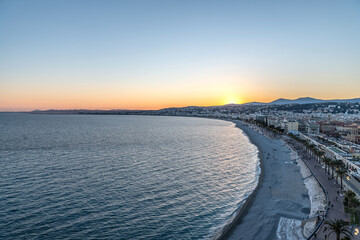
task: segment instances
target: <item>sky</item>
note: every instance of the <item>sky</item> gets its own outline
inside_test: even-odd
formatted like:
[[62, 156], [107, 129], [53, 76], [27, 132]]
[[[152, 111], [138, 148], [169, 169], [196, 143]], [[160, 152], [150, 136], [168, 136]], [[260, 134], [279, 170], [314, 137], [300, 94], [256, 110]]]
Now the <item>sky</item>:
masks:
[[0, 0], [0, 111], [25, 111], [39, 109], [155, 109], [170, 107], [223, 105], [229, 103], [242, 103], [256, 101], [268, 102], [281, 97], [293, 99], [306, 96], [325, 99], [360, 97], [360, 2], [356, 0], [283, 0], [222, 1], [180, 0], [143, 0], [98, 1], [86, 0]]

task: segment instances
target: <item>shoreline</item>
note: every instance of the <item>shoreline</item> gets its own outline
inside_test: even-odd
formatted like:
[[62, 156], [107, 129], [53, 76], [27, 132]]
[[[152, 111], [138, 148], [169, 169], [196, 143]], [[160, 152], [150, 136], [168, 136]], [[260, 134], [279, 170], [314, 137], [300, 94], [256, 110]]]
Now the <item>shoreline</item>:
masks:
[[[275, 239], [279, 229], [279, 221], [284, 220], [290, 222], [300, 222], [308, 217], [310, 212], [306, 214], [298, 209], [310, 211], [311, 205], [308, 191], [305, 187], [305, 184], [298, 166], [293, 163], [288, 165], [286, 161], [280, 164], [280, 170], [274, 169], [275, 173], [271, 172], [273, 162], [286, 159], [286, 153], [290, 153], [288, 146], [280, 143], [280, 140], [268, 138], [240, 121], [234, 120], [227, 120], [233, 123], [248, 137], [250, 142], [258, 148], [258, 154], [260, 170], [260, 174], [258, 180], [258, 184], [239, 209], [237, 214], [232, 221], [225, 226], [220, 234], [214, 238], [218, 240], [231, 239], [250, 239], [255, 236], [259, 239], [266, 239], [270, 238]], [[263, 213], [266, 212], [266, 207], [272, 212], [272, 216], [264, 216], [263, 224], [254, 221], [254, 217], [261, 217], [256, 215], [257, 212]], [[256, 225], [262, 229], [257, 231], [254, 228], [251, 234], [241, 230], [241, 222], [250, 227]], [[297, 172], [296, 176], [287, 184], [284, 177], [278, 177], [290, 174], [286, 172], [290, 170]], [[290, 190], [294, 185], [298, 190], [285, 195], [281, 192], [281, 187]], [[267, 207], [267, 203], [268, 197], [273, 198], [274, 208]], [[277, 149], [279, 157], [276, 154], [271, 157], [269, 152], [276, 153]], [[299, 232], [298, 229], [290, 229], [291, 233]], [[264, 207], [262, 212], [259, 209], [255, 210], [253, 209]], [[247, 216], [250, 211], [252, 216]], [[257, 236], [257, 233], [261, 234], [263, 236]], [[269, 142], [269, 146], [265, 145]], [[265, 232], [263, 228], [267, 228]], [[270, 184], [274, 182], [277, 184]], [[254, 234], [254, 236], [249, 235]]]
[[240, 224], [242, 219], [246, 214], [254, 202], [255, 201], [253, 201], [256, 196], [259, 189], [262, 185], [264, 178], [264, 170], [263, 172], [264, 166], [263, 157], [262, 153], [259, 148], [254, 142], [250, 135], [245, 132], [238, 124], [238, 123], [232, 120], [225, 120], [235, 123], [235, 127], [236, 127], [243, 131], [245, 134], [249, 139], [250, 143], [255, 145], [257, 147], [258, 151], [258, 156], [260, 171], [259, 177], [258, 178], [258, 182], [255, 188], [251, 193], [245, 200], [245, 201], [241, 206], [233, 220], [225, 226], [219, 236], [215, 236], [215, 238], [213, 239], [220, 240], [224, 240], [228, 238], [234, 230], [236, 226]]

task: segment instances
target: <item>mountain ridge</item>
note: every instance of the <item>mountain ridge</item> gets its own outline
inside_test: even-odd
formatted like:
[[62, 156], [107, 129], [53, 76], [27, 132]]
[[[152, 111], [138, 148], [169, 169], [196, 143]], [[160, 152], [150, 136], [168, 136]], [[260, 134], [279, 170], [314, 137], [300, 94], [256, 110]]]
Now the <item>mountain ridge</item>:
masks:
[[[344, 99], [332, 99], [326, 100], [309, 97], [301, 97], [296, 99], [290, 99], [280, 98], [273, 101], [267, 103], [259, 102], [252, 102], [240, 104], [230, 104], [214, 106], [193, 106], [179, 107], [182, 108], [200, 108], [204, 107], [211, 108], [232, 107], [247, 106], [272, 106], [276, 105], [297, 104], [303, 104], [326, 103], [360, 103], [360, 98]], [[157, 110], [140, 110], [120, 109], [104, 110], [100, 109], [96, 110], [82, 109], [63, 109], [35, 110], [29, 112], [40, 114], [42, 113], [47, 114], [115, 114], [120, 112], [124, 114], [128, 114], [147, 113], [165, 110], [170, 109], [179, 109], [177, 108], [165, 108]]]
[[321, 103], [331, 102], [354, 103], [360, 103], [360, 98], [344, 99], [327, 99], [329, 100], [320, 99], [309, 97], [299, 97], [301, 98], [294, 99], [290, 99], [280, 98], [268, 103], [259, 102], [255, 102], [245, 103], [247, 105], [275, 105], [294, 104], [302, 104]]

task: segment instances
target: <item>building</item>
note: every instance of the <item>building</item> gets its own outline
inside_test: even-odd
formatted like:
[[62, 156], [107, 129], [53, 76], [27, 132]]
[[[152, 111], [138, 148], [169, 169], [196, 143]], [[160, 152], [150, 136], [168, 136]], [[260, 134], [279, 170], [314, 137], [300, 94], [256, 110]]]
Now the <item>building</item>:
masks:
[[280, 124], [277, 118], [269, 117], [267, 119], [267, 125], [273, 127], [280, 127]]
[[267, 116], [261, 115], [257, 115], [256, 118], [256, 120], [265, 124], [267, 124]]
[[298, 121], [292, 120], [288, 120], [290, 121], [286, 121], [285, 124], [285, 131], [290, 132], [298, 132], [298, 128], [299, 124]]
[[336, 132], [336, 125], [332, 123], [328, 122], [322, 122], [318, 125], [320, 125], [320, 132], [324, 134], [331, 135], [337, 135]]
[[299, 133], [300, 132], [306, 133], [306, 125], [305, 127], [306, 121], [302, 120], [297, 121], [299, 122], [298, 129]]
[[320, 129], [319, 126], [319, 124], [315, 121], [309, 120], [304, 122], [305, 128], [305, 132], [308, 134], [318, 134]]

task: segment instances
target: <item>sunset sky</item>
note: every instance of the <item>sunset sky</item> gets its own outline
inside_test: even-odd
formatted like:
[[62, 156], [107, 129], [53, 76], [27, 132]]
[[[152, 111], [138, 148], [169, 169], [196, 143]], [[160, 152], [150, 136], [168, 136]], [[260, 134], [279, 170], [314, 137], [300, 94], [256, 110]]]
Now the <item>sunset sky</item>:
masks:
[[195, 105], [205, 106], [256, 101], [271, 101], [281, 97], [294, 99], [307, 96], [326, 99], [360, 97], [360, 4], [358, 0], [333, 1], [329, 0], [259, 1], [224, 1], [176, 0], [115, 1], [65, 0], [61, 1], [37, 0], [0, 0], [0, 111], [17, 111], [39, 109], [154, 109]]

